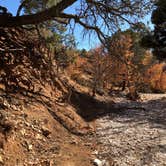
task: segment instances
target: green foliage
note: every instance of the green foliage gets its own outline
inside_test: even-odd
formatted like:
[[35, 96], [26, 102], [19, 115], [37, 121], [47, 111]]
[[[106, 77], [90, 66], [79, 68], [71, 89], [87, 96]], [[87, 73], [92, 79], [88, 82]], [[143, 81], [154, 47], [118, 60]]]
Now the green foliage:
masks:
[[[74, 57], [72, 55], [68, 55], [70, 54], [69, 48], [70, 49], [75, 47], [75, 37], [74, 39], [73, 35], [67, 34], [66, 31], [67, 30], [66, 26], [60, 23], [55, 19], [37, 25], [37, 29], [39, 38], [44, 42], [51, 53], [54, 54], [54, 58], [58, 64], [57, 69], [60, 67], [62, 67], [64, 68], [74, 61]], [[52, 6], [57, 4], [61, 0], [37, 0], [39, 1], [33, 0], [29, 0], [29, 1], [24, 7], [24, 13], [27, 14], [37, 13], [38, 12], [46, 9]]]
[[130, 35], [132, 39], [133, 43], [132, 47], [131, 51], [132, 50], [134, 54], [133, 63], [137, 65], [141, 65], [139, 66], [141, 67], [143, 59], [144, 59], [145, 55], [146, 49], [142, 47], [140, 43], [142, 34], [143, 34], [145, 29], [142, 30], [142, 32], [140, 28], [138, 32], [136, 29], [129, 29], [128, 32]]
[[[145, 28], [145, 25], [141, 23], [137, 24], [129, 29], [128, 29], [124, 31], [117, 31], [111, 38], [109, 42], [120, 41], [122, 37], [122, 36], [126, 36], [127, 38], [127, 36], [131, 38], [132, 42], [131, 42], [132, 44], [129, 51], [133, 52], [134, 54], [133, 59], [133, 63], [137, 64], [137, 66], [140, 62], [141, 63], [144, 58], [145, 53], [147, 49], [143, 48], [141, 44], [143, 34], [147, 33], [148, 30], [146, 26]], [[123, 56], [123, 52], [122, 55], [119, 56]], [[121, 53], [119, 52], [118, 52], [119, 54]], [[125, 41], [125, 37], [124, 38]], [[123, 42], [122, 40], [121, 42]]]
[[[145, 24], [137, 24], [137, 25], [125, 31], [119, 31], [114, 34], [110, 40], [110, 55], [114, 62], [118, 64], [112, 69], [116, 71], [125, 75], [120, 78], [119, 78], [121, 82], [124, 79], [126, 83], [124, 84], [126, 85], [130, 88], [133, 86], [135, 90], [140, 90], [144, 85], [143, 76], [147, 69], [151, 63], [151, 59], [147, 60], [148, 57], [149, 59], [150, 52], [146, 51], [148, 50], [142, 47], [140, 42], [144, 33], [147, 33], [148, 29], [143, 25]], [[118, 66], [119, 63], [119, 69], [115, 70], [116, 69], [114, 68]], [[116, 81], [120, 81], [117, 78]], [[146, 64], [145, 62], [146, 59]]]
[[164, 0], [158, 0], [156, 4], [155, 5], [156, 7], [152, 14], [152, 23], [155, 24], [155, 28], [153, 32], [150, 33], [152, 34], [145, 35], [145, 36], [142, 41], [142, 44], [143, 46], [153, 48], [153, 54], [160, 60], [165, 60], [166, 58], [166, 1]]
[[[46, 9], [47, 0], [36, 0], [38, 1], [34, 0], [27, 0], [27, 4], [26, 2], [23, 8], [23, 12], [26, 14], [30, 14], [38, 12], [43, 10]], [[26, 0], [20, 0], [21, 3]]]
[[[37, 26], [38, 28], [38, 32], [41, 38], [44, 39], [45, 39], [46, 43], [53, 48], [54, 47], [59, 47], [59, 45], [64, 45], [70, 47], [75, 47], [75, 37], [74, 39], [73, 35], [69, 35], [65, 32], [67, 31], [66, 25], [60, 23], [55, 19], [53, 19], [53, 20], [42, 23]], [[62, 0], [37, 0], [39, 1], [33, 0], [28, 0], [28, 3], [26, 3], [23, 9], [24, 13], [27, 14], [37, 13], [38, 12], [44, 10], [48, 8], [48, 4], [50, 5], [54, 5], [61, 1]], [[21, 0], [22, 3], [23, 0]]]
[[59, 67], [65, 68], [69, 66], [69, 65], [74, 63], [76, 59], [75, 52], [77, 52], [73, 49], [70, 49], [66, 47], [62, 46], [57, 48], [56, 47], [54, 54], [54, 55]]
[[161, 60], [166, 59], [166, 1], [164, 0], [160, 0], [156, 3], [156, 7], [157, 7], [153, 12], [152, 17], [152, 21], [155, 25], [154, 36], [155, 40], [154, 53], [158, 58], [159, 59]]
[[152, 23], [156, 25], [161, 25], [166, 22], [166, 1], [164, 0], [158, 0], [156, 4], [155, 3], [156, 9], [153, 11], [152, 16]]
[[81, 50], [80, 51], [80, 56], [83, 57], [87, 57], [87, 53], [89, 53], [85, 50], [87, 49], [83, 49]]
[[47, 8], [48, 7], [54, 6], [61, 1], [63, 0], [48, 0], [47, 4]]

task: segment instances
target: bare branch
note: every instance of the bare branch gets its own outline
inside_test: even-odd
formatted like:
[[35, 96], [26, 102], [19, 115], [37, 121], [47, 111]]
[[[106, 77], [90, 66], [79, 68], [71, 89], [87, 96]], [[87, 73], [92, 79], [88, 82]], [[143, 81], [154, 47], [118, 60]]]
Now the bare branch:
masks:
[[17, 12], [16, 16], [19, 16], [22, 9], [25, 5], [31, 1], [32, 0], [24, 0], [20, 5], [17, 10]]
[[[79, 0], [58, 0], [55, 5], [49, 8], [44, 9], [43, 7], [41, 12], [33, 14], [19, 16], [20, 10], [25, 6], [29, 4], [27, 3], [33, 0], [24, 0], [18, 9], [16, 18], [9, 15], [3, 15], [5, 14], [0, 15], [0, 27], [9, 27], [25, 25], [32, 24], [36, 25], [44, 22], [48, 20], [53, 20], [61, 24], [67, 24], [71, 23], [70, 20], [74, 20], [75, 23], [80, 25], [87, 30], [91, 30], [95, 32], [102, 43], [106, 40], [108, 35], [120, 29], [121, 25], [128, 24], [132, 24], [134, 23], [148, 11], [150, 7], [150, 2], [153, 0], [135, 0], [125, 1], [117, 0], [119, 1], [111, 0], [83, 0], [77, 1]], [[71, 6], [76, 1], [80, 3], [76, 8], [74, 14], [68, 14], [63, 12], [66, 8]]]
[[0, 10], [2, 11], [2, 14], [7, 14], [7, 8], [6, 8], [2, 6], [0, 6]]
[[77, 23], [84, 27], [86, 29], [90, 30], [94, 30], [97, 34], [97, 35], [101, 42], [103, 42], [105, 38], [106, 38], [102, 32], [99, 27], [95, 26], [92, 26], [85, 23], [80, 20], [81, 18], [79, 16], [70, 14], [61, 13], [60, 16], [64, 17], [62, 18], [74, 19], [75, 23]]
[[59, 17], [60, 13], [61, 12], [69, 6], [71, 6], [77, 0], [61, 0], [57, 5], [45, 10], [35, 14], [27, 15], [12, 17], [7, 16], [3, 15], [0, 15], [0, 27], [9, 27], [25, 25], [30, 24], [36, 24], [49, 20], [56, 18], [54, 17]]

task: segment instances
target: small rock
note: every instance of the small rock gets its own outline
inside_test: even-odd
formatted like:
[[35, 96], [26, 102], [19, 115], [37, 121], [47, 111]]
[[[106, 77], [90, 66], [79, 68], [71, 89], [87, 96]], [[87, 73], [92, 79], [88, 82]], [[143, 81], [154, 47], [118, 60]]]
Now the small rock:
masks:
[[25, 122], [25, 125], [28, 127], [31, 125], [27, 122]]
[[29, 152], [30, 151], [33, 149], [32, 143], [31, 145], [28, 141], [27, 141], [26, 140], [25, 144]]
[[70, 144], [73, 144], [77, 145], [78, 143], [78, 141], [74, 139], [71, 141], [70, 140]]
[[4, 162], [2, 156], [0, 156], [0, 164], [4, 164]]
[[15, 105], [11, 105], [11, 107], [14, 111], [18, 111], [18, 109]]
[[91, 153], [94, 155], [98, 155], [100, 153], [96, 150]]
[[33, 148], [34, 147], [30, 144], [28, 144], [28, 149], [30, 152]]
[[28, 116], [28, 114], [24, 113], [22, 113], [21, 116], [26, 119]]
[[48, 137], [51, 133], [51, 132], [48, 128], [44, 127], [42, 127], [41, 132], [42, 130], [42, 134], [46, 137]]
[[5, 100], [3, 103], [3, 105], [7, 107], [8, 108], [10, 108], [10, 104]]
[[37, 134], [35, 138], [39, 140], [43, 140], [43, 137], [39, 134]]
[[23, 130], [20, 130], [21, 135], [24, 136], [26, 134], [26, 130], [25, 129], [21, 129]]
[[97, 166], [103, 166], [103, 162], [102, 161], [98, 159], [94, 159], [94, 165]]
[[109, 162], [105, 160], [102, 160], [102, 161], [98, 159], [95, 159], [94, 161], [94, 165], [97, 166], [110, 166]]

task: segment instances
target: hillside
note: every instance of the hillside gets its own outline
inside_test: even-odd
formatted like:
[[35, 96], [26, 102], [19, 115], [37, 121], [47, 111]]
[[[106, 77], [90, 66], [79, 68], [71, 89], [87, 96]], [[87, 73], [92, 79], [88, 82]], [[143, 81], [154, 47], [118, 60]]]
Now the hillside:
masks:
[[40, 42], [26, 30], [19, 28], [0, 28], [0, 49], [1, 55], [0, 60], [0, 110], [1, 108], [0, 117], [0, 161], [1, 165], [11, 166], [16, 165], [37, 165], [35, 166], [44, 165], [42, 166], [51, 165], [81, 165], [92, 165], [92, 157], [90, 147], [87, 145], [83, 135], [94, 132], [94, 128], [93, 123], [91, 124], [85, 121], [82, 117], [77, 114], [76, 106], [70, 104], [68, 93], [70, 95], [71, 86], [62, 76], [58, 75], [53, 68], [52, 61], [50, 64], [48, 51], [42, 42]]

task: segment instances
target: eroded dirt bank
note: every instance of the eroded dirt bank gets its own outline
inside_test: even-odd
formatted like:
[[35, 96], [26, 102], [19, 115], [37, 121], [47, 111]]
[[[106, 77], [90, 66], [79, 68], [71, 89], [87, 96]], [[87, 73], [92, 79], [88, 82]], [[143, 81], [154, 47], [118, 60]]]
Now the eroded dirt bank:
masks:
[[122, 166], [145, 166], [143, 165], [152, 166], [166, 166], [166, 94], [142, 94], [141, 97], [142, 100], [138, 102], [134, 102], [128, 101], [122, 98], [114, 98], [114, 101], [117, 102], [116, 107], [123, 108], [103, 116], [97, 119], [97, 127], [96, 136], [97, 140], [100, 145], [100, 149], [98, 151], [98, 156], [101, 160], [106, 159], [113, 159], [117, 165]]

